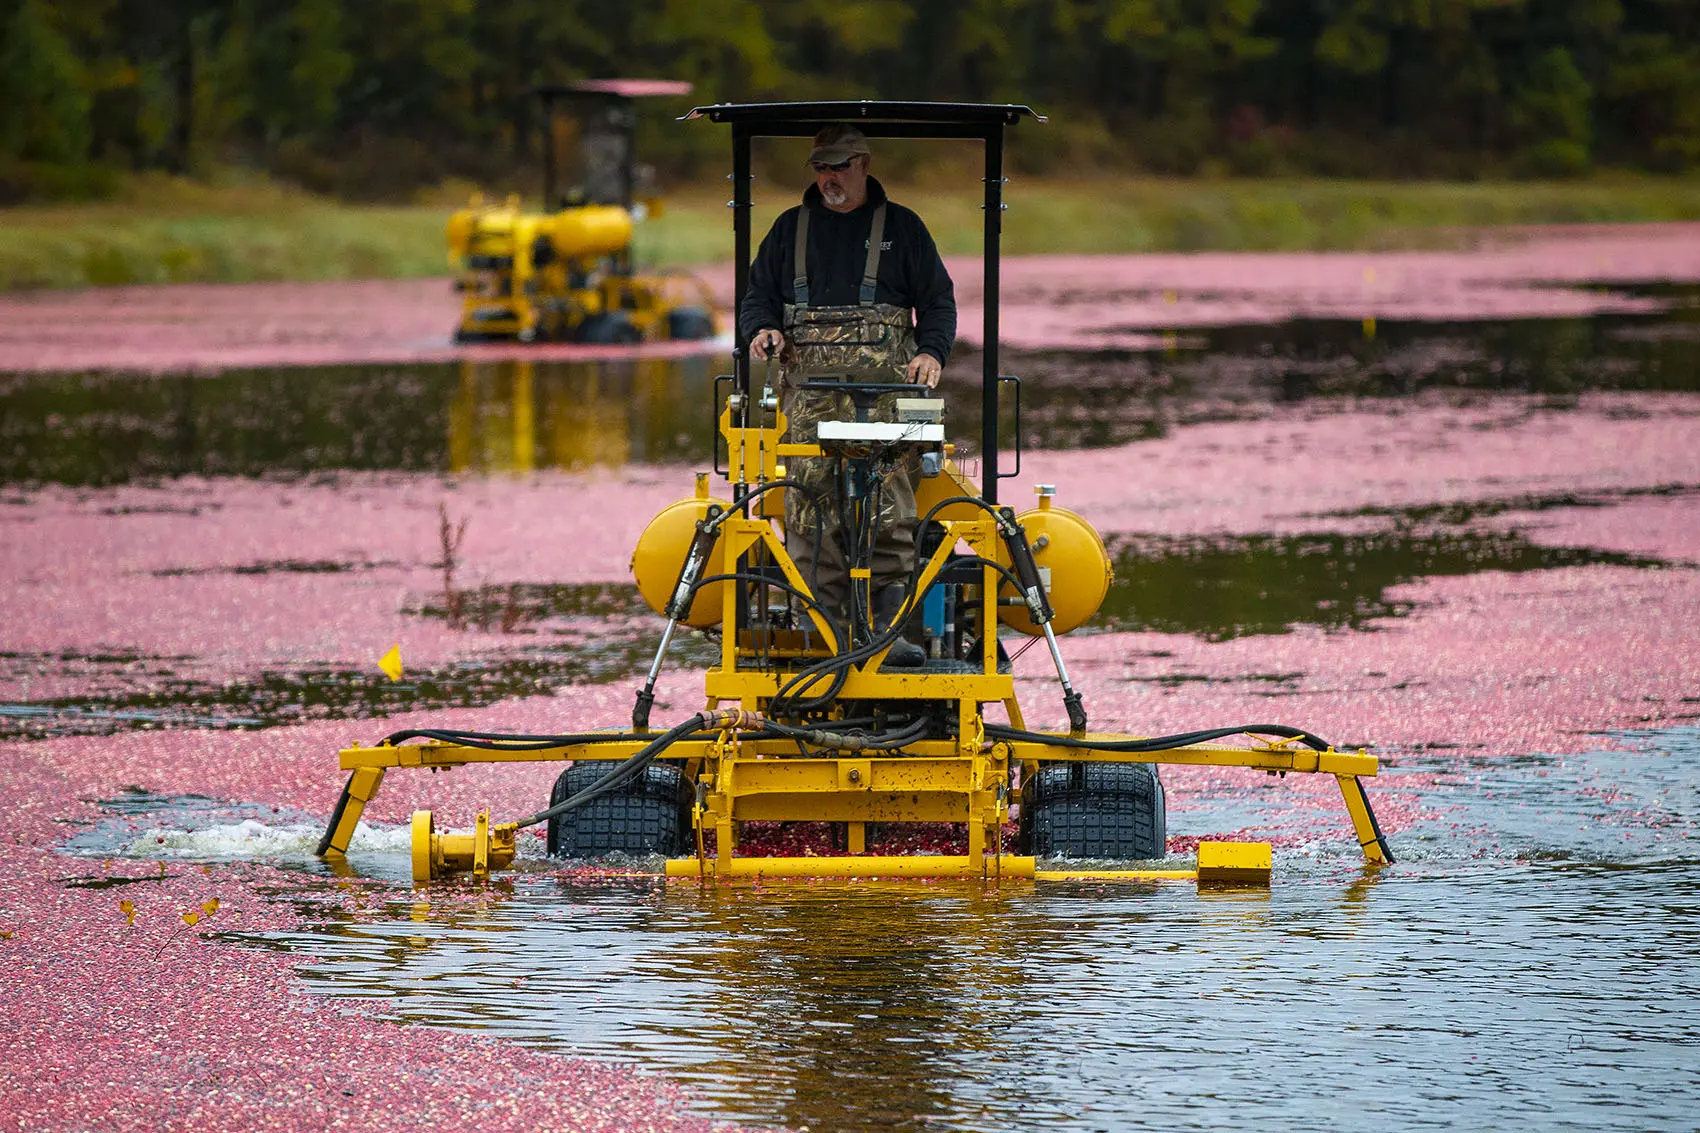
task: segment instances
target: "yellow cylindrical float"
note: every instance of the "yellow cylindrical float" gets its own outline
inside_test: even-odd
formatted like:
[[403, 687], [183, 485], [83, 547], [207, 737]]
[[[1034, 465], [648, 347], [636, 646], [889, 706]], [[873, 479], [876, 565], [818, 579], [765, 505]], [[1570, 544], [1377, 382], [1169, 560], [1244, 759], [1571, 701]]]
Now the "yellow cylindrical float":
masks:
[[[729, 510], [732, 504], [709, 497], [707, 473], [700, 473], [696, 495], [670, 503], [644, 529], [632, 554], [631, 569], [634, 580], [646, 604], [657, 613], [665, 613], [696, 532], [696, 524], [706, 517], [710, 504]], [[723, 607], [725, 583], [713, 583], [698, 590], [682, 624], [703, 629], [718, 622]], [[723, 540], [717, 538], [703, 577], [725, 572]]]
[[634, 225], [630, 213], [622, 207], [603, 205], [588, 205], [566, 209], [542, 220], [541, 227], [548, 235], [555, 252], [563, 258], [583, 259], [614, 255], [626, 249], [631, 243]]
[[[1054, 506], [1052, 499], [1054, 488], [1040, 486], [1038, 506], [1016, 517], [1025, 529], [1037, 568], [1049, 578], [1047, 590], [1053, 613], [1052, 632], [1060, 634], [1068, 632], [1090, 619], [1101, 606], [1113, 578], [1113, 568], [1104, 542], [1088, 521], [1070, 510]], [[999, 605], [999, 621], [1023, 634], [1040, 637], [1044, 631], [1033, 622], [1025, 604]], [[1017, 598], [1016, 587], [1006, 582], [1000, 596]], [[1008, 563], [1007, 551], [1000, 548], [999, 560]]]

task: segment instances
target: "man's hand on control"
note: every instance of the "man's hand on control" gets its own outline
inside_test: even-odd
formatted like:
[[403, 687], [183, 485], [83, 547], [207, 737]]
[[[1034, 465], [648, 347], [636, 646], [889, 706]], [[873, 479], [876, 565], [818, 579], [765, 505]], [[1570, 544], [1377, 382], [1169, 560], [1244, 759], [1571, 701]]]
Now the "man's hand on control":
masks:
[[766, 328], [757, 332], [750, 342], [750, 354], [755, 361], [763, 361], [767, 359], [770, 352], [776, 355], [785, 349], [785, 339], [779, 330]]
[[908, 365], [907, 374], [909, 382], [923, 385], [930, 389], [936, 388], [942, 371], [941, 363], [929, 353], [917, 353]]

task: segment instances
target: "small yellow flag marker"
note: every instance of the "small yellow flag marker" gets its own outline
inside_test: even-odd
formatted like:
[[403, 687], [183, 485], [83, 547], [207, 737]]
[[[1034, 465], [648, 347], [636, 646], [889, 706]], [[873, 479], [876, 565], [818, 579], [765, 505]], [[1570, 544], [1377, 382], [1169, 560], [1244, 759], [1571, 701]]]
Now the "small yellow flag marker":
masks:
[[[218, 898], [210, 898], [197, 909], [192, 908], [181, 913], [180, 917], [185, 927], [194, 927], [217, 912], [221, 904]], [[173, 931], [154, 953], [156, 957], [162, 953], [165, 948], [176, 939], [183, 929], [179, 928]], [[129, 914], [133, 917], [133, 911]]]
[[127, 925], [133, 925], [136, 914], [136, 909], [133, 903], [129, 899], [119, 901], [119, 909], [126, 917], [126, 921]]
[[403, 674], [403, 669], [399, 644], [390, 648], [378, 661], [378, 667], [393, 681], [399, 681]]
[[186, 926], [193, 926], [205, 917], [209, 917], [218, 911], [221, 902], [216, 898], [211, 898], [202, 904], [198, 911], [193, 909], [186, 911], [181, 915]]

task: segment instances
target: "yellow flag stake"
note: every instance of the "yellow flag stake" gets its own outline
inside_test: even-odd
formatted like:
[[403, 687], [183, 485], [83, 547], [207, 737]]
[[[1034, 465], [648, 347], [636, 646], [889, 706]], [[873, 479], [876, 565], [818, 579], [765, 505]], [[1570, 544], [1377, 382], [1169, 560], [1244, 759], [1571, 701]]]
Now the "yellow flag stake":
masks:
[[403, 674], [403, 669], [399, 644], [393, 646], [378, 660], [378, 668], [394, 682], [399, 681]]

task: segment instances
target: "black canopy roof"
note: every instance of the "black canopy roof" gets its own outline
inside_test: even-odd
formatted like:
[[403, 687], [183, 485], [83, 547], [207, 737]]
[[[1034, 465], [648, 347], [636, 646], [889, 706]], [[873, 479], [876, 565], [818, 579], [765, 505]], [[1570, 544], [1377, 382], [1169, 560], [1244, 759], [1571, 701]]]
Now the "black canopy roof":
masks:
[[680, 120], [707, 118], [715, 122], [749, 124], [757, 127], [795, 122], [852, 122], [859, 124], [903, 123], [969, 126], [1012, 125], [1024, 118], [1046, 121], [1025, 105], [861, 100], [839, 101], [737, 104], [727, 103], [696, 107]]

